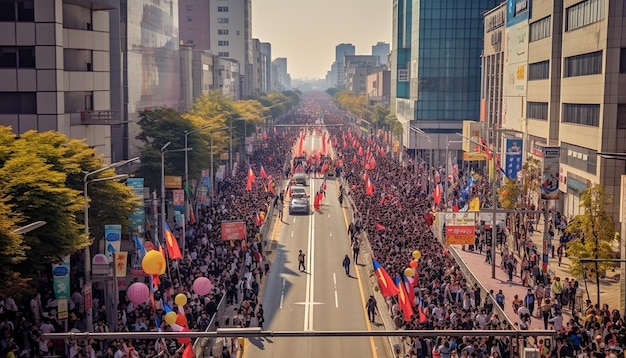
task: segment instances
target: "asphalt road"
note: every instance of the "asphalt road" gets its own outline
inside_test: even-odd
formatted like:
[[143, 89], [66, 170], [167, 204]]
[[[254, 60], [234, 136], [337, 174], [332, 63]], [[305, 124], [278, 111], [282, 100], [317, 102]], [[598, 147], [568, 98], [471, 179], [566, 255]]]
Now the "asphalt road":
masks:
[[[334, 179], [328, 180], [326, 194], [319, 211], [313, 212], [313, 199], [324, 180], [310, 177], [307, 190], [311, 198], [311, 214], [289, 216], [286, 203], [282, 222], [276, 222], [272, 238], [276, 242], [274, 260], [262, 294], [262, 302], [265, 312], [264, 330], [277, 331], [293, 331], [366, 330], [376, 329], [368, 320], [364, 306], [370, 291], [365, 267], [357, 267], [351, 261], [350, 276], [346, 276], [342, 263], [345, 254], [352, 258], [347, 228], [351, 214], [347, 211], [346, 202], [341, 208], [338, 201], [338, 184]], [[383, 338], [359, 337], [355, 338], [333, 337], [298, 337], [290, 338], [250, 339], [243, 352], [243, 357], [382, 357], [386, 356]], [[321, 136], [307, 135], [305, 145], [308, 154], [321, 147]], [[306, 254], [306, 270], [302, 273], [298, 268], [298, 253], [300, 249]]]

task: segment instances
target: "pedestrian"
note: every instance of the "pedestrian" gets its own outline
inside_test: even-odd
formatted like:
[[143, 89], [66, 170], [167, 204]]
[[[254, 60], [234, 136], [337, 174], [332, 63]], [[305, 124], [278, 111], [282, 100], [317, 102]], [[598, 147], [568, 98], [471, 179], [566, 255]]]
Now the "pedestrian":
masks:
[[528, 288], [526, 296], [524, 298], [524, 306], [527, 307], [531, 314], [533, 313], [535, 305], [535, 296], [532, 290], [533, 289]]
[[376, 300], [373, 295], [370, 295], [370, 296], [366, 304], [366, 308], [368, 313], [368, 317], [370, 321], [370, 322], [374, 323], [375, 322], [375, 318], [377, 306], [377, 304]]
[[258, 327], [263, 328], [264, 318], [264, 314], [263, 305], [259, 303], [258, 308], [256, 314], [257, 321], [258, 323]]
[[360, 244], [358, 240], [358, 238], [354, 237], [351, 245], [353, 253], [353, 259], [356, 265], [358, 265], [358, 258], [360, 250]]
[[500, 308], [504, 309], [504, 305], [505, 297], [502, 291], [503, 290], [499, 290], [497, 294], [495, 296], [496, 303], [500, 306]]
[[298, 267], [301, 272], [302, 272], [306, 271], [305, 262], [305, 254], [301, 251], [303, 250], [299, 250], [298, 261], [299, 265]]
[[342, 264], [345, 270], [346, 276], [350, 276], [350, 260], [348, 255], [346, 254], [343, 260], [343, 262]]
[[550, 317], [550, 313], [552, 308], [552, 304], [550, 298], [545, 298], [540, 308], [544, 324], [544, 329], [547, 330]]
[[278, 212], [278, 216], [282, 223], [283, 219], [283, 212], [284, 206], [282, 201], [278, 201], [277, 208]]

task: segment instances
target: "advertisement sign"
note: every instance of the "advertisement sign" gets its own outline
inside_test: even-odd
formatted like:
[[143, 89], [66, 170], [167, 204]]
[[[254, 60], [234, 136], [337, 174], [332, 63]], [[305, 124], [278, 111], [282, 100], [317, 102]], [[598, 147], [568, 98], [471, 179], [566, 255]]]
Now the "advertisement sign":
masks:
[[105, 239], [105, 252], [109, 260], [112, 260], [112, 252], [120, 252], [121, 238], [121, 225], [105, 225], [104, 231]]
[[84, 299], [84, 305], [85, 311], [92, 310], [93, 308], [93, 304], [92, 299], [93, 301], [92, 292], [92, 286], [89, 282], [83, 286], [82, 291]]
[[476, 214], [473, 212], [445, 212], [445, 218], [446, 226], [470, 226], [474, 227], [476, 223]]
[[552, 200], [559, 199], [559, 193], [558, 186], [560, 154], [560, 147], [543, 147], [543, 166], [542, 171], [541, 194], [541, 199], [546, 200]]
[[144, 186], [144, 178], [127, 178], [127, 186], [132, 187], [137, 197], [137, 205], [129, 217], [131, 229], [130, 230], [131, 232], [142, 233], [145, 231], [145, 213], [143, 192]]
[[63, 320], [68, 319], [68, 300], [69, 299], [66, 298], [62, 299], [57, 299], [57, 317], [59, 320]]
[[462, 150], [466, 153], [477, 152], [476, 149], [477, 143], [480, 143], [481, 123], [473, 121], [465, 120], [463, 123], [463, 131]]
[[120, 251], [122, 252], [118, 252], [114, 253], [114, 259], [116, 274], [117, 277], [126, 277], [128, 253], [124, 251]]
[[221, 221], [221, 237], [223, 241], [241, 240], [246, 238], [246, 225], [244, 221]]
[[166, 189], [182, 189], [182, 176], [165, 176], [165, 180], [164, 184]]
[[522, 152], [523, 140], [519, 139], [507, 138], [505, 141], [505, 175], [510, 179], [516, 179], [519, 173], [522, 169]]
[[445, 220], [446, 224], [445, 229], [446, 244], [453, 245], [473, 245], [475, 240], [475, 232], [476, 214], [472, 212], [455, 212], [451, 213], [445, 213]]
[[531, 4], [531, 0], [507, 0], [507, 11], [506, 26], [508, 27], [516, 24], [524, 20], [528, 20], [530, 11]]
[[70, 294], [70, 278], [69, 274], [70, 270], [70, 255], [63, 257], [63, 261], [59, 264], [52, 265], [53, 281], [53, 285], [55, 297], [57, 300], [61, 299], [65, 299], [69, 298]]

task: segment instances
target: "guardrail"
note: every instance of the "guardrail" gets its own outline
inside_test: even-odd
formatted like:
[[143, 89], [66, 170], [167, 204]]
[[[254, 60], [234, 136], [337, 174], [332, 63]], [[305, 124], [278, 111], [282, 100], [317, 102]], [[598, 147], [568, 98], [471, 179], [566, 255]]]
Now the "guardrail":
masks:
[[[213, 316], [205, 332], [209, 332], [216, 331], [218, 327], [218, 323], [220, 322], [225, 311], [226, 305], [226, 297], [224, 294], [218, 304], [216, 313]], [[194, 357], [198, 358], [205, 357], [204, 352], [207, 346], [213, 347], [215, 339], [207, 337], [200, 337], [195, 340], [193, 347]]]

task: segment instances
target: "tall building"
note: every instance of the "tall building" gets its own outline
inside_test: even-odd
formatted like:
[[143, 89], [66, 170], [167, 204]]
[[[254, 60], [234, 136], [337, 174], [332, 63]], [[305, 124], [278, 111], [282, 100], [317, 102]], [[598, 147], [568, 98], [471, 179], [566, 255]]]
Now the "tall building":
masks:
[[251, 95], [253, 81], [252, 76], [247, 76], [249, 70], [251, 72], [252, 50], [251, 0], [214, 0], [209, 1], [210, 7], [208, 20], [210, 25], [210, 47], [211, 51], [221, 57], [236, 59], [240, 64], [241, 86], [242, 96], [247, 97]]
[[11, 1], [2, 1], [0, 13], [0, 54], [0, 125], [10, 126], [17, 135], [29, 130], [46, 131], [57, 131], [75, 139], [83, 139], [108, 161], [113, 160], [111, 150], [111, 126], [122, 122], [119, 112], [111, 112], [109, 77], [109, 11], [117, 6], [117, 1], [97, 0], [85, 4], [79, 1], [45, 0], [31, 1]]
[[263, 91], [262, 89], [263, 83], [263, 58], [261, 50], [261, 43], [259, 39], [252, 39], [251, 54], [252, 52], [251, 63], [251, 72], [250, 76], [252, 80], [251, 83], [250, 96], [260, 96]]
[[271, 47], [271, 43], [263, 42], [261, 44], [261, 52], [262, 60], [261, 69], [264, 75], [263, 74], [262, 92], [266, 93], [271, 91], [271, 82], [272, 84], [271, 77], [272, 70]]
[[367, 94], [367, 76], [382, 70], [378, 56], [366, 55], [348, 55], [344, 57], [344, 88], [354, 94]]
[[[400, 122], [405, 126], [405, 133], [416, 131], [422, 133], [414, 143], [408, 142], [412, 135], [406, 135], [403, 139], [405, 147], [415, 149], [428, 162], [434, 165], [445, 163], [446, 151], [450, 137], [462, 130], [462, 121], [470, 119], [478, 120], [480, 110], [480, 80], [481, 52], [483, 44], [483, 12], [496, 6], [501, 0], [480, 0], [464, 2], [462, 8], [456, 0], [430, 0], [415, 2], [408, 0], [394, 0], [393, 18], [394, 34], [392, 46], [392, 78], [395, 94], [391, 106]], [[458, 150], [461, 145], [450, 144], [451, 149]]]
[[291, 78], [287, 70], [287, 58], [277, 58], [272, 61], [272, 91], [282, 91], [287, 90], [291, 88]]
[[194, 46], [195, 50], [211, 50], [211, 38], [213, 34], [210, 27], [210, 3], [213, 1], [205, 0], [178, 0], [179, 6], [179, 11], [180, 39], [182, 44]]
[[333, 65], [333, 68], [335, 72], [336, 80], [336, 88], [343, 88], [345, 82], [344, 77], [345, 62], [344, 60], [345, 56], [355, 55], [355, 46], [349, 43], [343, 43], [336, 46], [335, 51], [335, 61]]
[[390, 50], [390, 46], [388, 43], [382, 42], [378, 42], [377, 44], [372, 46], [372, 55], [374, 56], [378, 56], [379, 58], [380, 64], [384, 66], [387, 66], [387, 58], [389, 54]]
[[113, 128], [114, 159], [118, 160], [134, 156], [140, 153], [139, 143], [135, 138], [140, 130], [137, 123], [139, 111], [162, 108], [186, 109], [187, 104], [181, 101], [181, 76], [180, 67], [178, 15], [178, 1], [120, 0], [119, 10], [113, 10], [110, 17], [111, 31], [110, 41], [111, 55], [111, 107], [116, 113], [120, 113], [125, 124]]

